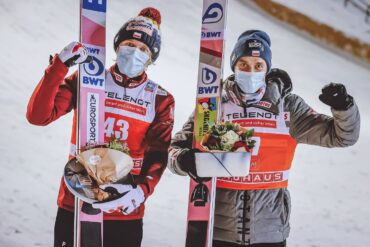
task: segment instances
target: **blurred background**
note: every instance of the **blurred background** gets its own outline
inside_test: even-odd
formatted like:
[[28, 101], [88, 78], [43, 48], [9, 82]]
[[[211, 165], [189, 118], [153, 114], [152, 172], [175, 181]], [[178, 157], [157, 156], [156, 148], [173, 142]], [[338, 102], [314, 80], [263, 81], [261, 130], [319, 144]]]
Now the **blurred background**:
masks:
[[[224, 78], [231, 73], [229, 62], [230, 52], [239, 34], [248, 29], [262, 29], [272, 37], [272, 66], [287, 70], [293, 81], [293, 92], [304, 98], [316, 111], [331, 115], [330, 109], [317, 99], [322, 87], [329, 82], [343, 82], [360, 107], [362, 128], [358, 144], [346, 149], [328, 149], [304, 145], [298, 146], [292, 168], [289, 188], [292, 196], [291, 232], [288, 242], [289, 247], [324, 246], [370, 246], [370, 96], [370, 33], [369, 0], [229, 0]], [[48, 64], [49, 55], [60, 52], [71, 41], [78, 40], [79, 20], [79, 0], [16, 0], [0, 0], [0, 158], [0, 246], [8, 247], [35, 246], [51, 246], [53, 242], [53, 229], [57, 206], [56, 202], [61, 175], [68, 156], [72, 119], [71, 113], [46, 127], [30, 126], [25, 117], [28, 100]], [[107, 14], [107, 67], [114, 63], [113, 37], [124, 22], [137, 15], [142, 8], [149, 6], [157, 7], [162, 13], [162, 50], [156, 65], [148, 69], [149, 77], [171, 92], [176, 100], [174, 131], [179, 131], [194, 107], [199, 50], [202, 4], [202, 0], [183, 0], [133, 1], [109, 0]], [[188, 190], [189, 178], [176, 176], [166, 170], [153, 196], [148, 199], [144, 224], [143, 246], [182, 246], [185, 239]]]

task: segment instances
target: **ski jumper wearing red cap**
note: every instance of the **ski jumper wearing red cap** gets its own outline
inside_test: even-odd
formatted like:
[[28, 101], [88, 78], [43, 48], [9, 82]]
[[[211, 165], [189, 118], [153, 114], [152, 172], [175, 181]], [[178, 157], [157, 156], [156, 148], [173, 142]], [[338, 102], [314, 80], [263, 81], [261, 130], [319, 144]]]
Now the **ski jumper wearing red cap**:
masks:
[[[104, 246], [136, 246], [140, 246], [142, 237], [142, 219], [144, 215], [144, 202], [153, 192], [166, 166], [173, 122], [174, 100], [170, 93], [148, 78], [145, 69], [158, 58], [161, 45], [160, 27], [161, 19], [159, 11], [153, 8], [146, 8], [141, 11], [137, 17], [131, 19], [121, 27], [114, 39], [114, 48], [117, 54], [116, 63], [106, 71], [105, 133], [105, 140], [109, 141], [112, 135], [127, 142], [130, 151], [130, 155], [134, 161], [134, 168], [130, 171], [134, 176], [134, 181], [137, 186], [125, 187], [115, 185], [118, 192], [125, 190], [126, 194], [122, 197], [113, 201], [93, 206], [104, 211]], [[29, 122], [36, 125], [45, 126], [73, 110], [74, 114], [71, 142], [70, 157], [75, 156], [76, 146], [76, 101], [78, 72], [74, 73], [70, 76], [66, 77], [70, 66], [80, 63], [84, 63], [88, 59], [86, 48], [78, 42], [73, 42], [52, 58], [42, 78], [33, 93], [28, 105], [27, 118]], [[58, 199], [58, 211], [55, 226], [55, 235], [54, 246], [73, 246], [73, 226], [74, 196], [70, 193], [62, 178]], [[128, 215], [124, 215], [119, 209], [123, 207], [127, 208]]]

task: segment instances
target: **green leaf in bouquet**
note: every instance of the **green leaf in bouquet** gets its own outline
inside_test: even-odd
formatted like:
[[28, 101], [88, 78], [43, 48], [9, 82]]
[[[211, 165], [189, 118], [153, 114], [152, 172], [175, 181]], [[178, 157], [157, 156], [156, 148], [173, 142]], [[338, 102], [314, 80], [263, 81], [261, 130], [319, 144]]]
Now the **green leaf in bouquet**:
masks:
[[232, 150], [233, 146], [234, 145], [228, 144], [223, 144], [221, 148], [222, 151], [227, 151], [227, 152]]
[[228, 122], [225, 122], [225, 126], [227, 131], [230, 130], [234, 130], [234, 125], [230, 122], [226, 121]]
[[254, 136], [254, 129], [251, 129], [247, 131], [245, 137], [247, 139], [248, 139]]
[[113, 139], [111, 138], [107, 145], [108, 148], [123, 152], [127, 154], [129, 154], [129, 150], [127, 146], [127, 143], [124, 142], [118, 139]]

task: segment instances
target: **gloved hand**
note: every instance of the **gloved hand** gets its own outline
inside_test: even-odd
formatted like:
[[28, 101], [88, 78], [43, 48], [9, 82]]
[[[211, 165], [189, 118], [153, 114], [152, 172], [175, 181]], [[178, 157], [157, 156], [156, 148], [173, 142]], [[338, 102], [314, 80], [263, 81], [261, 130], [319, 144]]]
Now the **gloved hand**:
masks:
[[292, 82], [290, 77], [288, 73], [285, 71], [281, 69], [276, 68], [272, 68], [266, 75], [266, 82], [272, 81], [277, 82], [281, 85], [283, 89], [282, 90], [283, 94], [285, 94], [290, 91], [292, 90]]
[[84, 46], [79, 42], [72, 42], [64, 48], [58, 55], [61, 61], [68, 67], [70, 67], [77, 64], [84, 63], [89, 63], [92, 61], [92, 57], [88, 56], [88, 52], [85, 46]]
[[188, 173], [190, 177], [198, 183], [205, 182], [211, 180], [211, 178], [207, 177], [199, 177], [196, 170], [195, 157], [195, 153], [197, 152], [201, 152], [197, 149], [190, 149], [181, 153], [178, 158], [178, 161], [180, 165], [180, 169], [183, 171]]
[[339, 83], [330, 83], [322, 88], [322, 94], [319, 95], [319, 99], [324, 103], [332, 107], [333, 109], [338, 110], [346, 110], [350, 108], [353, 104], [353, 97], [347, 94], [347, 93], [346, 89], [344, 85]]
[[101, 185], [100, 188], [107, 192], [113, 193], [111, 191], [115, 191], [120, 195], [112, 200], [108, 200], [101, 202], [97, 202], [92, 204], [93, 208], [99, 209], [105, 212], [110, 213], [117, 211], [121, 211], [123, 214], [127, 215], [131, 213], [143, 203], [145, 199], [144, 193], [140, 186], [137, 186], [135, 189], [132, 185], [114, 184], [107, 184], [105, 185]]

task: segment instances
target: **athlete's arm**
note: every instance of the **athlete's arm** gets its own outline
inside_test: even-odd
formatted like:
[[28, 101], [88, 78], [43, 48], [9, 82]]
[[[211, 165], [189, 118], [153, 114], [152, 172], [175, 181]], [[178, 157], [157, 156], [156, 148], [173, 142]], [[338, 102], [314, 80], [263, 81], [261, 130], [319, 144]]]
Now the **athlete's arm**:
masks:
[[65, 77], [68, 72], [68, 68], [59, 58], [57, 54], [51, 61], [50, 64], [45, 71], [44, 75], [33, 92], [28, 104], [26, 117], [31, 124], [43, 126], [47, 125], [69, 112], [74, 108], [76, 99], [75, 100], [75, 95], [77, 76], [77, 72], [66, 78]]
[[316, 145], [327, 147], [343, 147], [355, 144], [359, 137], [360, 125], [360, 116], [358, 108], [355, 103], [349, 108], [346, 110], [339, 110], [331, 109], [333, 115], [332, 117], [322, 114], [316, 113], [303, 99], [296, 95], [292, 94], [287, 96], [285, 100], [291, 113], [290, 126], [290, 134], [300, 143]]
[[172, 139], [169, 152], [168, 166], [169, 170], [175, 174], [185, 176], [189, 174], [181, 169], [181, 165], [179, 161], [185, 153], [192, 149], [193, 136], [194, 124], [194, 113], [192, 113], [186, 123], [184, 124], [182, 129], [178, 132], [175, 135]]
[[166, 96], [162, 95], [156, 95], [156, 115], [154, 120], [148, 130], [146, 136], [147, 147], [145, 151], [142, 169], [140, 174], [136, 181], [142, 188], [146, 198], [153, 193], [155, 187], [159, 181], [167, 165], [168, 153], [168, 148], [170, 143], [174, 120], [173, 114], [174, 108], [174, 99], [172, 95], [168, 94]]

